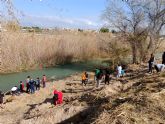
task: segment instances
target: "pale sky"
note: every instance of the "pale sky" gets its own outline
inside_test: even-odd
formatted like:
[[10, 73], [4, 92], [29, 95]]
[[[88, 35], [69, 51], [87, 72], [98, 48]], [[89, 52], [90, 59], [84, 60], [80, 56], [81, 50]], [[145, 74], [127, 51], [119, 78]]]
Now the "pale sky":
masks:
[[23, 14], [19, 14], [19, 20], [22, 26], [31, 26], [50, 27], [57, 27], [72, 28], [95, 29], [100, 28], [103, 24], [103, 22], [101, 18], [101, 14], [102, 14], [105, 8], [106, 4], [106, 0], [13, 0], [14, 5], [18, 12]]

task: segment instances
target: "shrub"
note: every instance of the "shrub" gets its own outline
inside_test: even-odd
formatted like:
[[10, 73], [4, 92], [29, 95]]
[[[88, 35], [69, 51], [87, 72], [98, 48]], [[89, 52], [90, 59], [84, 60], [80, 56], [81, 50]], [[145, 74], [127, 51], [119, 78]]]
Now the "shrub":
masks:
[[100, 32], [104, 33], [108, 33], [109, 31], [109, 29], [108, 28], [104, 28], [104, 27], [100, 29]]

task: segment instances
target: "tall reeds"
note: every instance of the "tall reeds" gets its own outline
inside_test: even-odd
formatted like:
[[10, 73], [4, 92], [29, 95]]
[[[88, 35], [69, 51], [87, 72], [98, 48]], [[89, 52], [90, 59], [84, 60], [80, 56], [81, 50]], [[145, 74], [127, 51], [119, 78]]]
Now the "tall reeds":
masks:
[[44, 33], [38, 34], [34, 33], [12, 32], [0, 32], [1, 38], [1, 59], [2, 57], [1, 64], [1, 73], [4, 72], [9, 72], [25, 70], [32, 68], [37, 67], [40, 65], [51, 66], [58, 64], [63, 64], [67, 62], [71, 62], [77, 60], [85, 60], [90, 59], [98, 55], [99, 55], [99, 51], [97, 42], [97, 38], [95, 33], [73, 32], [62, 32], [58, 33], [48, 34]]

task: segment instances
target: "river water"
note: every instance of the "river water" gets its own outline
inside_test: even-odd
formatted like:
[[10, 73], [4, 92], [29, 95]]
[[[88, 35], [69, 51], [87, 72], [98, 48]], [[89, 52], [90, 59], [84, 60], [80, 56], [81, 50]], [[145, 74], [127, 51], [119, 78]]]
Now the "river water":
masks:
[[[91, 70], [95, 68], [95, 67], [100, 65], [104, 65], [106, 66], [107, 64], [100, 61], [88, 61], [90, 62], [82, 63], [77, 63], [62, 65], [54, 67], [48, 68], [40, 69], [29, 71], [24, 72], [16, 73], [1, 75], [0, 76], [0, 90], [4, 91], [4, 92], [11, 89], [12, 87], [16, 85], [17, 86], [19, 85], [19, 81], [23, 81], [25, 82], [27, 76], [31, 76], [34, 80], [35, 79], [38, 77], [42, 78], [43, 73], [44, 74], [50, 79], [54, 80], [63, 78], [71, 75], [77, 73], [79, 73], [86, 70]], [[81, 77], [80, 78], [81, 80]]]

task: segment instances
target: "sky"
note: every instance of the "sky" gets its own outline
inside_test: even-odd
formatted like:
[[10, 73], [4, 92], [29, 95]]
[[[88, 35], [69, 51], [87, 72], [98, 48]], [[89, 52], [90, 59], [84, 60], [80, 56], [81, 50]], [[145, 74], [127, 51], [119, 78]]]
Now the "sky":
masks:
[[96, 29], [101, 28], [104, 22], [101, 17], [106, 5], [106, 0], [13, 0], [13, 3], [19, 14], [18, 13], [18, 18], [22, 26], [32, 26], [47, 27], [52, 28], [56, 27], [65, 28], [73, 28], [92, 29]]

